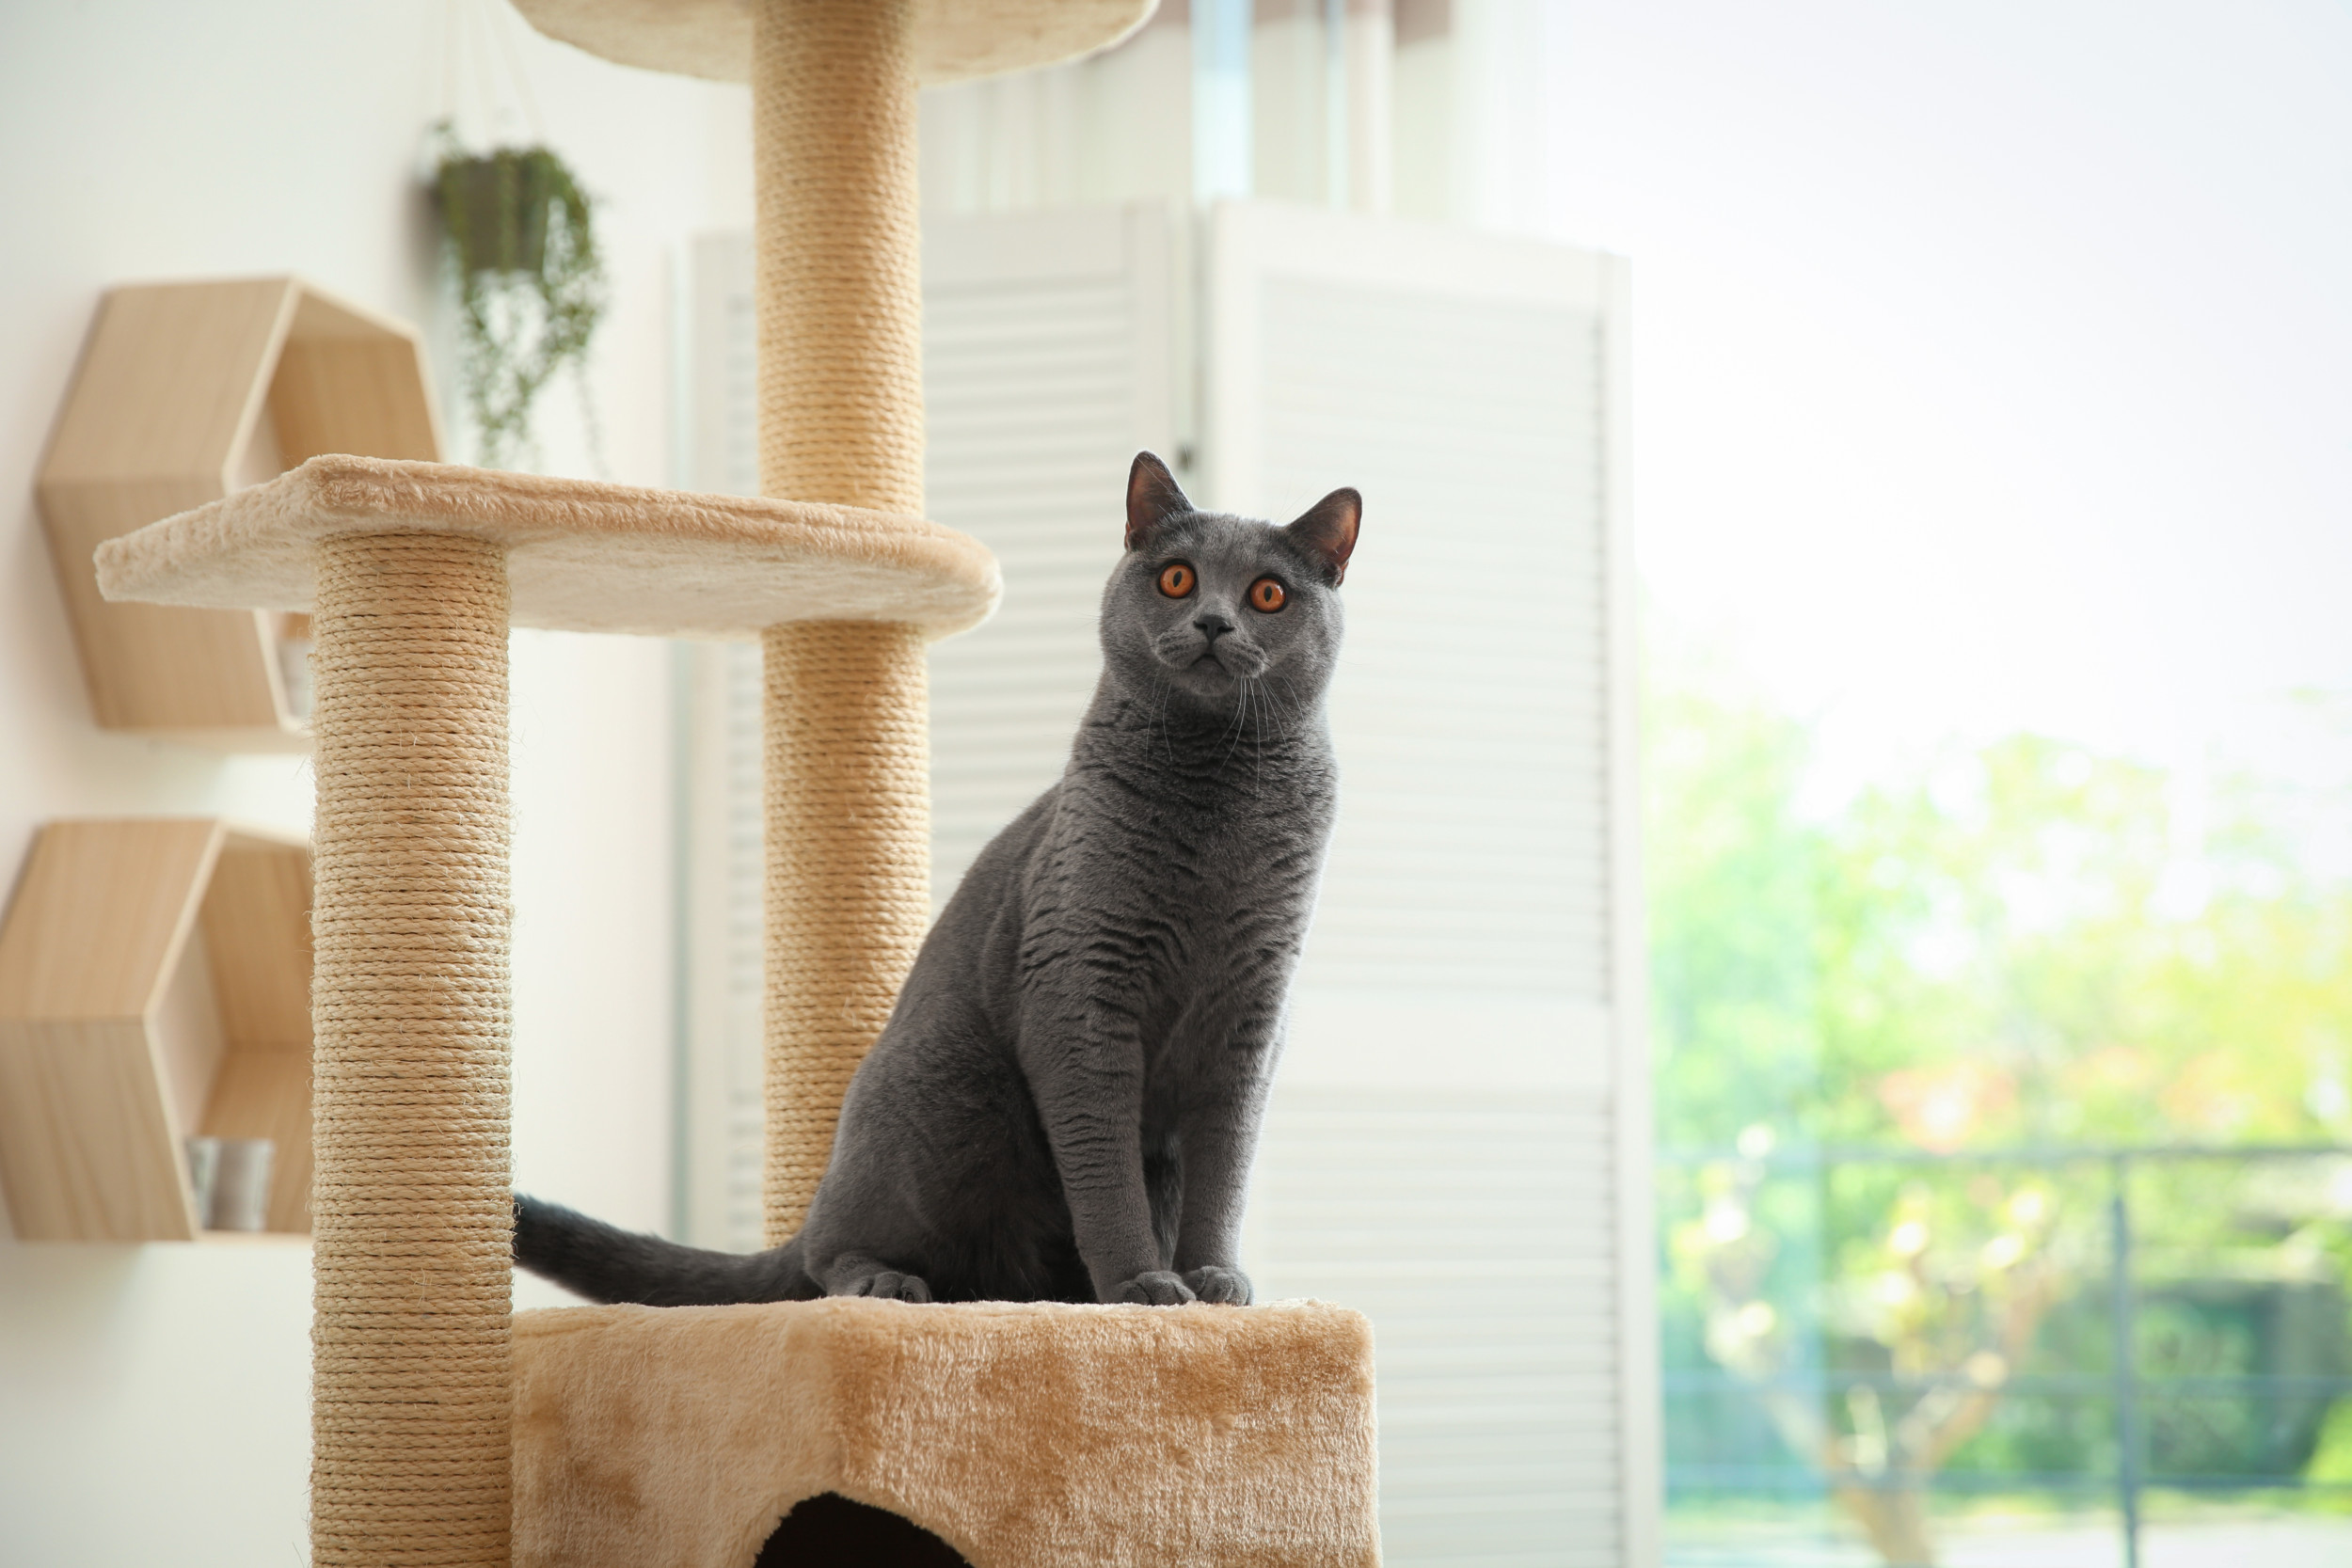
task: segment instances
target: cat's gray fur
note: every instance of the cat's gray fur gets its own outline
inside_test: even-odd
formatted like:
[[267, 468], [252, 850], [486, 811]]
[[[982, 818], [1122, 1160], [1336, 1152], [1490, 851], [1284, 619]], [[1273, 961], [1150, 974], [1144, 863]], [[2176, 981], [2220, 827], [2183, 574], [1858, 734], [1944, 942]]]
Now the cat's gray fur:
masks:
[[[1287, 528], [1194, 511], [1158, 458], [1140, 453], [1130, 472], [1126, 553], [1105, 587], [1100, 619], [1104, 671], [1063, 777], [983, 849], [927, 939], [890, 1019], [849, 1089], [831, 1162], [799, 1236], [754, 1256], [704, 1251], [622, 1230], [519, 1195], [514, 1253], [519, 1264], [595, 1299], [675, 1306], [866, 1294], [912, 1300], [1248, 1301], [1251, 1289], [1235, 1258], [1246, 1179], [1333, 817], [1335, 773], [1323, 706], [1343, 625], [1337, 590], [1355, 541], [1361, 502], [1353, 489], [1337, 491]], [[1287, 603], [1270, 614], [1245, 602], [1251, 584], [1270, 575], [1287, 589]], [[1162, 569], [1178, 560], [1197, 569], [1198, 586], [1183, 599], [1160, 592]]]

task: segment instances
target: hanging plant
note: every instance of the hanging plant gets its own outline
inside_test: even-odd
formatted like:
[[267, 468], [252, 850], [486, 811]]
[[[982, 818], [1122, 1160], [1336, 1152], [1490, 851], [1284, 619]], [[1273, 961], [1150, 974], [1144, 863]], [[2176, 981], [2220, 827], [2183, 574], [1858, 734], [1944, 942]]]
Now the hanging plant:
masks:
[[568, 366], [578, 372], [605, 308], [605, 278], [594, 230], [594, 204], [562, 159], [543, 145], [470, 156], [449, 142], [437, 169], [436, 188], [458, 289], [461, 332], [461, 381], [481, 442], [482, 464], [499, 467], [519, 448], [529, 447], [531, 407], [550, 378]]

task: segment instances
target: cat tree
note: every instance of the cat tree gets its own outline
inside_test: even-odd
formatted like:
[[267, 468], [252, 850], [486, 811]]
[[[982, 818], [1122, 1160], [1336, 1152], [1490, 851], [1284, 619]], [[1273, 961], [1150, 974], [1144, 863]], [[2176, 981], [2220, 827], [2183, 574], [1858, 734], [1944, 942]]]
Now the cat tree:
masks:
[[983, 1567], [1125, 1562], [1375, 1563], [1369, 1325], [1336, 1307], [919, 1307], [855, 1299], [717, 1308], [599, 1307], [509, 1313], [507, 630], [510, 624], [672, 635], [758, 636], [767, 659], [768, 1230], [794, 1231], [828, 1153], [843, 1086], [885, 1017], [928, 915], [924, 641], [983, 619], [997, 593], [993, 562], [975, 541], [922, 520], [914, 89], [919, 83], [1045, 63], [1112, 41], [1148, 15], [1151, 0], [532, 0], [534, 24], [616, 59], [753, 81], [757, 142], [762, 484], [777, 500], [702, 496], [332, 455], [100, 547], [101, 586], [110, 599], [313, 612], [316, 699], [313, 1560], [319, 1564], [748, 1564], [779, 1513], [825, 1490], [905, 1513]]

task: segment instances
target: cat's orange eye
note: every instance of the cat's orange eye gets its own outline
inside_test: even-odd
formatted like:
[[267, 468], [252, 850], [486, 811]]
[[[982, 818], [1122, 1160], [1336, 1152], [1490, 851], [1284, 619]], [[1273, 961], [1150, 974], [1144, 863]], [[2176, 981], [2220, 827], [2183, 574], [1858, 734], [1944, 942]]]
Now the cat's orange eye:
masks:
[[1182, 599], [1192, 594], [1197, 584], [1197, 574], [1188, 563], [1178, 562], [1169, 563], [1161, 570], [1157, 580], [1159, 591], [1168, 597]]
[[1278, 611], [1285, 606], [1287, 595], [1283, 585], [1271, 576], [1257, 579], [1250, 587], [1247, 595], [1248, 603], [1258, 611], [1269, 613]]

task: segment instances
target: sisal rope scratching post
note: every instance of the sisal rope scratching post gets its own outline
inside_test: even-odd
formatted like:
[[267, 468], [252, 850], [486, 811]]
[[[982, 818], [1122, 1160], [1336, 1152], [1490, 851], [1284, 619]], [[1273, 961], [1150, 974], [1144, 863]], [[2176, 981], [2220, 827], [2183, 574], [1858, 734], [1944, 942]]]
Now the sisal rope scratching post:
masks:
[[[766, 495], [919, 515], [924, 506], [914, 0], [759, 0], [753, 16], [760, 472]], [[830, 1154], [847, 1085], [885, 1022], [929, 923], [929, 795], [925, 656], [918, 628], [886, 622], [814, 621], [770, 627], [764, 635], [766, 1159], [763, 1192], [767, 1243], [779, 1245], [800, 1228]]]
[[316, 562], [313, 1189], [314, 1306], [312, 1560], [322, 1568], [506, 1564], [509, 1536], [511, 1206], [509, 1168], [510, 918], [507, 712], [508, 589], [503, 548], [480, 538], [377, 532], [320, 540]]
[[762, 635], [765, 672], [766, 1149], [763, 1193], [768, 1241], [776, 1245], [798, 1230], [827, 1163], [848, 1082], [884, 1024], [928, 925], [928, 757], [924, 642], [914, 627], [883, 623], [816, 622], [772, 626]]
[[[903, 691], [914, 677], [888, 634], [946, 636], [985, 619], [999, 594], [994, 562], [976, 542], [915, 518], [749, 498], [698, 496], [420, 463], [322, 455], [267, 483], [107, 543], [96, 554], [101, 588], [109, 597], [206, 607], [314, 610], [315, 674], [313, 1562], [359, 1568], [479, 1568], [509, 1562], [516, 1450], [526, 1447], [511, 1415], [517, 1361], [510, 1315], [508, 625], [749, 638], [794, 620], [864, 616], [824, 639], [793, 682], [820, 730], [841, 730], [832, 711], [861, 701], [873, 668]], [[843, 757], [835, 784], [803, 791], [920, 791], [920, 743], [884, 725], [880, 751]], [[854, 862], [910, 855], [904, 830], [843, 851]], [[572, 1561], [667, 1561], [650, 1547]]]

